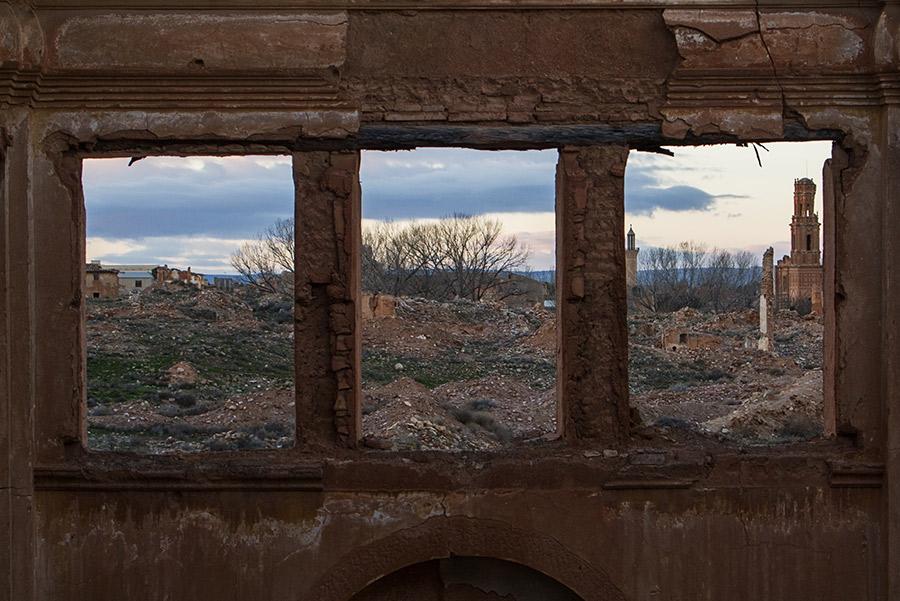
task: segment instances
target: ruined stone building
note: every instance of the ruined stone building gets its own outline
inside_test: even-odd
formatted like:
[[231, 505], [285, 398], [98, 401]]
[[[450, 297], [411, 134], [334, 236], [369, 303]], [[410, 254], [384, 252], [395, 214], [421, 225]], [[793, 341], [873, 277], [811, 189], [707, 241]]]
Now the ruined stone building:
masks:
[[640, 249], [636, 247], [636, 237], [632, 227], [630, 226], [626, 236], [625, 264], [626, 274], [626, 287], [629, 296], [638, 284], [637, 278], [638, 270], [638, 254]]
[[[900, 599], [900, 316], [895, 302], [900, 286], [900, 4], [881, 0], [749, 2], [570, 0], [7, 0], [0, 3], [0, 539], [0, 601], [243, 600], [339, 601], [484, 599], [618, 601], [692, 600], [767, 601], [895, 601]], [[294, 292], [296, 444], [290, 448], [149, 456], [87, 450], [86, 431], [85, 265], [85, 219], [81, 164], [85, 158], [212, 155], [289, 155], [293, 165], [297, 257]], [[400, 150], [425, 146], [512, 149], [556, 148], [557, 286], [556, 437], [494, 453], [389, 452], [361, 447], [360, 150]], [[799, 186], [793, 257], [784, 268], [820, 269], [824, 331], [824, 436], [808, 443], [740, 448], [709, 438], [674, 439], [633, 423], [629, 399], [624, 177], [630, 151], [686, 145], [830, 139], [833, 154], [822, 168], [822, 267], [807, 184]]]
[[85, 298], [92, 298], [103, 299], [116, 298], [119, 293], [119, 271], [102, 266], [99, 262], [93, 261], [86, 265], [84, 277], [84, 294]]
[[139, 290], [152, 287], [156, 280], [151, 271], [120, 271], [118, 274], [120, 289], [127, 292], [135, 289]]
[[720, 346], [722, 342], [721, 337], [715, 335], [699, 332], [694, 332], [679, 328], [673, 328], [662, 332], [660, 346], [666, 350], [675, 351], [686, 349], [716, 348]]
[[791, 225], [791, 253], [778, 260], [775, 271], [775, 291], [777, 307], [793, 307], [803, 303], [809, 303], [813, 311], [820, 313], [823, 281], [823, 270], [820, 260], [820, 225], [818, 216], [815, 211], [815, 201], [816, 185], [810, 178], [801, 178], [794, 181], [794, 207]]
[[85, 267], [85, 298], [115, 298], [121, 294], [150, 288], [158, 284], [173, 283], [178, 282], [202, 288], [206, 283], [203, 275], [192, 271], [190, 267], [186, 269], [171, 268], [164, 266], [133, 264], [112, 264], [104, 265], [99, 261], [91, 261]]
[[173, 283], [178, 282], [195, 286], [200, 289], [206, 284], [206, 280], [203, 274], [197, 273], [192, 271], [190, 266], [184, 269], [164, 265], [162, 266], [155, 266], [151, 271], [153, 277], [157, 283]]

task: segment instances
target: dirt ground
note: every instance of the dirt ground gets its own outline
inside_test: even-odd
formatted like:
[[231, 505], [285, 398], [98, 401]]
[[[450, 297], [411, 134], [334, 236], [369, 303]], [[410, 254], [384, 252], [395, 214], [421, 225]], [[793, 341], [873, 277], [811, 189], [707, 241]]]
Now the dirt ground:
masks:
[[188, 286], [174, 285], [164, 288], [155, 288], [114, 300], [89, 300], [87, 314], [87, 393], [89, 446], [94, 449], [158, 453], [211, 450], [291, 447], [294, 438], [293, 343], [292, 301], [245, 292], [234, 293], [213, 289], [197, 290]]
[[[287, 447], [293, 444], [294, 426], [291, 302], [242, 290], [234, 292], [173, 286], [115, 300], [89, 300], [87, 320], [89, 445], [96, 449], [150, 453]], [[376, 449], [484, 450], [538, 442], [555, 433], [555, 321], [552, 313], [541, 308], [513, 310], [501, 304], [398, 299], [394, 316], [366, 319], [363, 331], [364, 446]], [[757, 315], [752, 311], [708, 315], [686, 309], [667, 315], [634, 315], [630, 317], [630, 394], [638, 422], [635, 434], [679, 440], [698, 436], [741, 445], [764, 445], [820, 437], [822, 420], [821, 320], [784, 311], [778, 316], [774, 354], [756, 350]], [[702, 341], [698, 348], [663, 346], [663, 335], [674, 330]]]

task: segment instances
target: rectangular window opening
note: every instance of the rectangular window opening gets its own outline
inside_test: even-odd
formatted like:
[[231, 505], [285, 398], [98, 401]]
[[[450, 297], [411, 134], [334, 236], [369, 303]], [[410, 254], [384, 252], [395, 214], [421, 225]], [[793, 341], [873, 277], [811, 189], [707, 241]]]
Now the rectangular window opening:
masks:
[[640, 415], [642, 427], [652, 429], [673, 440], [708, 438], [739, 445], [772, 445], [822, 438], [823, 434], [823, 346], [824, 335], [823, 272], [823, 163], [832, 155], [830, 142], [772, 143], [757, 149], [762, 166], [750, 146], [673, 147], [674, 157], [632, 151], [626, 173], [626, 265], [629, 317], [629, 386], [631, 407]]
[[86, 388], [88, 447], [93, 450], [158, 454], [279, 448], [293, 446], [295, 426], [293, 319], [294, 194], [290, 156], [194, 156], [186, 157], [148, 157], [135, 162], [125, 158], [83, 159], [83, 185], [86, 213], [86, 254], [84, 292], [86, 307]]
[[481, 151], [458, 149], [422, 149], [408, 152], [364, 152], [362, 160], [362, 414], [364, 446], [395, 450], [492, 450], [539, 439], [556, 431], [555, 179], [557, 151]]

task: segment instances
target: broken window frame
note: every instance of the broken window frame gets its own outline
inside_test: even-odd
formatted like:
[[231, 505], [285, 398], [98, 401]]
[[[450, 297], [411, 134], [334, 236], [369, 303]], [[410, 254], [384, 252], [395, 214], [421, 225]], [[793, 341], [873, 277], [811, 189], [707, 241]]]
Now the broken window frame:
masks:
[[[323, 189], [348, 201], [342, 227], [351, 232], [359, 231], [355, 224], [361, 223], [358, 202], [359, 189], [358, 172], [360, 145], [344, 150], [298, 149], [289, 144], [247, 144], [244, 140], [225, 141], [211, 145], [206, 141], [194, 141], [186, 139], [155, 145], [139, 140], [117, 140], [100, 145], [93, 138], [84, 142], [70, 141], [47, 153], [45, 160], [55, 165], [55, 173], [52, 179], [40, 181], [37, 193], [61, 199], [60, 190], [67, 190], [67, 196], [75, 201], [75, 214], [81, 216], [76, 220], [80, 233], [80, 240], [72, 247], [78, 249], [74, 254], [80, 262], [78, 267], [83, 270], [84, 252], [84, 208], [80, 174], [80, 163], [82, 159], [143, 156], [179, 156], [290, 155], [294, 157], [295, 201], [295, 212], [301, 206], [299, 200], [302, 196], [296, 184], [303, 179], [298, 172], [297, 157], [309, 157], [317, 154], [327, 157], [350, 157], [350, 163], [344, 165], [342, 182], [328, 181], [328, 167], [320, 173], [320, 181], [307, 191], [320, 203], [319, 190]], [[76, 329], [78, 344], [73, 355], [81, 367], [73, 387], [75, 405], [72, 413], [76, 418], [61, 417], [53, 419], [50, 415], [59, 415], [59, 403], [52, 400], [52, 396], [39, 394], [36, 410], [39, 415], [45, 434], [42, 452], [49, 457], [57, 456], [58, 452], [73, 445], [86, 452], [85, 378], [84, 322], [82, 314]], [[301, 407], [309, 405], [309, 400], [302, 397], [309, 392], [297, 389], [297, 420], [294, 449], [307, 448], [311, 441], [324, 439], [337, 446], [356, 447], [361, 433], [361, 418], [359, 372], [357, 368], [350, 384], [350, 392], [343, 402], [332, 400], [327, 422], [319, 415], [317, 424], [305, 423], [301, 417]], [[846, 402], [836, 402], [840, 397], [838, 386], [851, 386], [839, 380], [842, 372], [836, 368], [835, 358], [841, 351], [841, 339], [836, 326], [854, 322], [854, 318], [847, 313], [843, 319], [835, 316], [834, 306], [825, 301], [825, 395], [826, 433], [856, 437], [857, 433], [852, 426], [842, 424], [841, 420], [848, 423], [856, 417], [847, 413]], [[834, 237], [827, 232], [834, 232], [834, 207], [837, 203], [832, 195], [830, 208], [826, 197], [823, 226], [826, 237], [823, 256], [826, 299], [835, 293], [835, 277], [837, 270], [826, 248], [835, 246]], [[344, 236], [345, 244], [342, 273], [351, 275], [345, 281], [351, 284], [340, 301], [353, 306], [359, 287], [352, 284], [359, 276], [358, 242]], [[627, 446], [631, 443], [625, 438], [610, 437], [602, 432], [595, 436], [580, 433], [560, 422], [558, 426], [563, 437], [570, 442], [582, 441], [605, 446]], [[825, 186], [836, 189], [829, 177], [837, 180], [851, 162], [858, 159], [843, 149], [834, 167], [830, 167], [832, 176], [826, 175]], [[351, 364], [359, 349], [358, 305], [348, 333], [340, 335], [351, 347]], [[490, 149], [539, 149], [549, 147], [544, 143], [513, 144], [491, 144]], [[558, 349], [557, 374], [567, 365], [563, 347]], [[557, 408], [568, 407], [574, 399], [557, 393]], [[344, 435], [335, 435], [335, 420], [349, 424]], [[583, 424], [591, 419], [591, 414], [575, 414], [573, 424]], [[332, 354], [335, 337], [330, 335], [332, 345], [325, 345], [323, 338], [316, 341], [313, 347], [330, 346], [328, 356], [333, 358]], [[626, 391], [624, 405], [619, 404], [615, 410], [621, 416], [629, 410]], [[83, 293], [85, 283], [79, 273], [77, 278], [77, 295]], [[566, 234], [566, 229], [557, 225], [557, 241]], [[211, 459], [204, 453], [190, 454], [204, 461]], [[595, 144], [593, 148], [607, 148], [615, 145], [610, 143]], [[298, 374], [295, 363], [295, 383], [302, 384], [302, 376]], [[224, 460], [233, 453], [223, 452], [215, 455]], [[627, 389], [627, 368], [621, 380]], [[659, 142], [673, 146], [672, 141], [660, 138]], [[844, 265], [839, 273], [848, 274], [848, 266]], [[392, 146], [381, 145], [372, 149], [383, 150]], [[470, 147], [467, 143], [446, 146]], [[867, 431], [867, 438], [872, 439], [876, 434]], [[288, 452], [292, 449], [278, 449], [273, 452]], [[618, 422], [623, 425], [628, 420], [620, 417]], [[88, 455], [104, 453], [99, 451], [89, 451]], [[557, 206], [557, 220], [560, 221], [560, 210]], [[303, 320], [295, 318], [295, 324], [301, 324]], [[860, 243], [857, 235], [853, 243]], [[558, 295], [562, 287], [557, 283]], [[314, 318], [321, 321], [321, 313]], [[48, 186], [59, 186], [52, 191]], [[352, 197], [355, 193], [357, 197], [355, 204]], [[627, 341], [624, 350], [627, 358]], [[631, 431], [629, 425], [623, 432]], [[302, 238], [298, 229], [297, 239]], [[251, 451], [257, 453], [274, 451]], [[835, 153], [840, 149], [837, 143]], [[350, 248], [354, 253], [347, 254]]]
[[[81, 177], [83, 161], [93, 159], [163, 157], [175, 157], [187, 159], [192, 157], [275, 156], [291, 156], [291, 152], [284, 149], [273, 151], [262, 151], [258, 148], [242, 152], [205, 146], [194, 151], [167, 152], [163, 150], [149, 152], [136, 143], [132, 150], [104, 152], [85, 152], [73, 151], [72, 155], [77, 164], [78, 175], [75, 196], [80, 215], [79, 232], [82, 266], [86, 264], [86, 207], [83, 182]], [[87, 353], [85, 332], [86, 322], [86, 308], [82, 305], [81, 316], [79, 360], [80, 364], [79, 411], [80, 433], [78, 441], [82, 449], [90, 455], [102, 456], [107, 455], [132, 454], [125, 451], [108, 451], [93, 449], [88, 444], [87, 425]], [[224, 451], [182, 452], [173, 454], [177, 456], [205, 456], [210, 454], [230, 456], [234, 454], [284, 452], [295, 448], [299, 437], [298, 430], [298, 418], [295, 414], [295, 426], [291, 444], [285, 447], [276, 449], [249, 449], [237, 451]], [[79, 297], [84, 299], [86, 284], [81, 277], [79, 281]], [[132, 289], [143, 289], [143, 282], [136, 278]], [[294, 407], [296, 412], [300, 405], [295, 387]], [[296, 381], [296, 360], [294, 364], [294, 378]], [[100, 298], [100, 294], [95, 292], [92, 298]], [[297, 201], [295, 189], [294, 201], [295, 205]], [[94, 273], [94, 280], [99, 277]], [[147, 457], [154, 456], [140, 454]]]
[[[837, 401], [838, 373], [834, 358], [838, 352], [838, 335], [836, 331], [836, 291], [840, 288], [835, 254], [838, 247], [836, 222], [838, 206], [841, 200], [840, 166], [845, 166], [850, 159], [841, 147], [840, 136], [820, 138], [832, 141], [832, 153], [821, 166], [822, 182], [822, 238], [820, 251], [822, 271], [822, 309], [823, 331], [822, 357], [823, 433], [826, 438], [842, 436], [853, 440], [858, 433], [850, 429], [842, 429], [838, 421], [839, 405]], [[799, 143], [814, 139], [784, 139], [768, 140], [771, 143]], [[681, 148], [699, 147], [704, 145], [687, 143], [675, 144], [666, 141], [666, 145]], [[773, 289], [772, 302], [777, 303], [777, 283], [773, 269]], [[715, 145], [748, 145], [744, 143], [720, 141]], [[793, 446], [817, 441], [813, 439], [789, 444]], [[807, 233], [804, 250], [809, 250], [810, 237]], [[778, 448], [786, 446], [782, 444], [769, 444], [765, 448]], [[685, 344], [685, 334], [680, 334], [678, 345]], [[678, 346], [671, 346], [671, 351], [676, 351]]]

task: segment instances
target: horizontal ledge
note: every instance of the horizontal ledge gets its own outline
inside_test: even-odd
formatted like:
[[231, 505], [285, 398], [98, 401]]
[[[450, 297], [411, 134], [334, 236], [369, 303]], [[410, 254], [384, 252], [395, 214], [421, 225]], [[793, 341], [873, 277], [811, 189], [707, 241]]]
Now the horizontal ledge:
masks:
[[620, 479], [607, 481], [602, 484], [602, 488], [608, 490], [637, 490], [660, 489], [686, 489], [690, 488], [697, 482], [697, 478], [679, 479], [655, 478], [657, 479]]
[[451, 147], [490, 150], [519, 150], [560, 148], [566, 146], [615, 145], [626, 146], [634, 150], [658, 150], [664, 146], [690, 146], [747, 142], [830, 140], [840, 139], [843, 132], [832, 130], [807, 130], [797, 123], [789, 121], [784, 124], [784, 135], [779, 137], [739, 138], [733, 135], [705, 134], [701, 137], [689, 136], [681, 140], [663, 137], [659, 123], [577, 125], [571, 124], [478, 125], [438, 123], [421, 124], [385, 123], [363, 123], [358, 131], [341, 138], [327, 138], [284, 136], [261, 134], [245, 138], [192, 137], [132, 139], [119, 136], [86, 140], [87, 146], [79, 149], [82, 156], [187, 155], [202, 152], [206, 154], [243, 154], [242, 147], [259, 154], [261, 147], [269, 147], [269, 154], [312, 151], [393, 150], [406, 150], [419, 147]]
[[59, 469], [37, 468], [34, 473], [34, 488], [38, 491], [143, 491], [147, 492], [176, 491], [321, 491], [323, 487], [323, 471], [320, 465], [297, 468], [296, 473], [286, 474], [282, 472], [275, 474], [199, 474], [191, 472], [115, 472], [85, 471], [67, 468]]
[[[578, 125], [527, 124], [521, 125], [457, 125], [445, 123], [425, 124], [376, 123], [362, 123], [359, 132], [346, 141], [362, 148], [381, 149], [423, 146], [452, 146], [490, 149], [495, 148], [554, 148], [569, 145], [615, 144], [628, 146], [635, 149], [697, 144], [724, 143], [733, 143], [738, 141], [734, 135], [709, 135], [699, 139], [676, 140], [663, 137], [660, 124], [652, 123], [617, 125], [612, 124]], [[787, 121], [782, 139], [786, 141], [831, 140], [840, 136], [840, 132], [823, 130], [809, 131]]]
[[860, 463], [841, 461], [829, 461], [829, 481], [832, 487], [839, 488], [882, 488], [884, 479], [885, 469], [884, 464], [876, 463]]
[[264, 0], [258, 3], [247, 0], [194, 0], [187, 2], [178, 2], [171, 0], [37, 0], [32, 3], [35, 8], [47, 10], [98, 9], [139, 10], [210, 10], [219, 9], [260, 11], [265, 10], [372, 11], [401, 11], [459, 10], [478, 11], [507, 10], [576, 10], [599, 9], [655, 9], [696, 7], [711, 8], [827, 8], [858, 8], [867, 6], [880, 7], [886, 3], [875, 0], [862, 0], [855, 2], [848, 0], [760, 0], [756, 3], [745, 0], [700, 0], [686, 1], [644, 0], [560, 0], [556, 1], [540, 0]]

